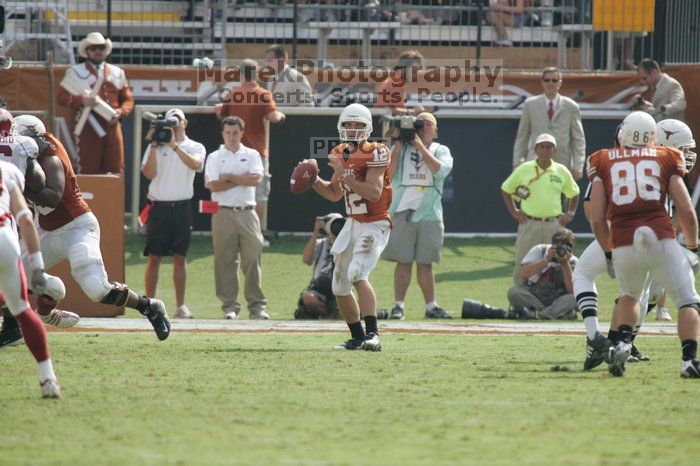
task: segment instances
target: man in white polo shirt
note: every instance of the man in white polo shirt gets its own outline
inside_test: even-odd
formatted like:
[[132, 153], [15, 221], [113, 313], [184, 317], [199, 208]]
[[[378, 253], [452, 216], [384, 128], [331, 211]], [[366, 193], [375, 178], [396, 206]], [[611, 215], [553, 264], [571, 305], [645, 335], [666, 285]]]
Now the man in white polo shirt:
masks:
[[241, 142], [245, 125], [243, 119], [234, 116], [224, 118], [221, 123], [224, 144], [208, 156], [205, 171], [205, 185], [212, 193], [212, 200], [218, 203], [218, 211], [212, 218], [213, 251], [215, 259], [215, 278], [216, 292], [226, 319], [237, 319], [242, 307], [238, 300], [238, 274], [239, 260], [244, 276], [244, 295], [248, 304], [249, 315], [251, 319], [270, 319], [266, 309], [266, 300], [261, 288], [261, 257], [264, 239], [262, 233], [259, 218], [255, 211], [255, 190], [263, 178], [264, 170], [260, 154], [255, 150], [245, 146]]
[[175, 288], [177, 309], [175, 318], [189, 318], [193, 317], [185, 303], [185, 295], [187, 268], [186, 258], [190, 243], [193, 218], [191, 202], [195, 172], [202, 172], [206, 151], [202, 144], [188, 138], [186, 134], [187, 121], [183, 110], [174, 108], [167, 111], [165, 117], [179, 120], [178, 125], [172, 128], [172, 139], [167, 143], [158, 143], [152, 140], [153, 130], [149, 131], [146, 138], [150, 145], [143, 156], [142, 169], [144, 176], [150, 180], [148, 196], [152, 206], [148, 215], [146, 244], [143, 253], [148, 259], [145, 275], [146, 295], [155, 298], [161, 260], [163, 256], [173, 255], [173, 279]]

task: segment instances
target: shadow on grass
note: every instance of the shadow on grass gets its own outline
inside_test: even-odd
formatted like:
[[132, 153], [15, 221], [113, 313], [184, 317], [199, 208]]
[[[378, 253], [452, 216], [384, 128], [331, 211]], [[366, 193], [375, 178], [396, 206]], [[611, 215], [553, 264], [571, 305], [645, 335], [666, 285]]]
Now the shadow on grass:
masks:
[[[559, 378], [579, 378], [583, 375], [589, 374], [602, 373], [599, 371], [586, 371], [582, 370], [582, 361], [539, 361], [535, 362], [529, 361], [505, 361], [509, 366], [507, 373], [503, 373], [503, 367], [480, 367], [476, 369], [481, 375], [474, 376], [478, 378], [509, 378], [521, 374], [538, 374], [541, 376], [549, 376]], [[526, 365], [530, 367], [524, 368], [512, 367], [513, 364], [518, 365]], [[535, 367], [532, 367], [534, 363]]]
[[488, 269], [482, 269], [467, 271], [458, 271], [437, 273], [435, 277], [436, 282], [459, 281], [473, 281], [484, 280], [494, 278], [503, 278], [512, 276], [513, 267], [512, 264], [506, 264], [499, 267]]
[[[281, 237], [272, 240], [271, 246], [264, 249], [263, 255], [272, 254], [279, 254], [301, 256], [304, 247], [309, 238], [299, 237]], [[125, 265], [138, 265], [146, 262], [147, 258], [142, 254], [145, 243], [145, 235], [130, 233], [125, 236]], [[211, 257], [213, 254], [211, 236], [192, 236], [189, 250], [188, 251], [188, 261]], [[163, 263], [167, 264], [172, 262], [171, 258], [164, 256]]]
[[[514, 254], [514, 240], [511, 238], [472, 238], [470, 239], [446, 239], [443, 246], [443, 254], [459, 257], [482, 259], [490, 260], [491, 257], [468, 255], [461, 248], [481, 247], [496, 248], [510, 257]], [[498, 255], [501, 253], [497, 253], [493, 255]]]
[[204, 348], [200, 349], [194, 349], [198, 352], [211, 353], [277, 353], [300, 352], [316, 352], [319, 350], [314, 348], [296, 349], [284, 348], [286, 349], [268, 348], [242, 348], [226, 348], [208, 349]]

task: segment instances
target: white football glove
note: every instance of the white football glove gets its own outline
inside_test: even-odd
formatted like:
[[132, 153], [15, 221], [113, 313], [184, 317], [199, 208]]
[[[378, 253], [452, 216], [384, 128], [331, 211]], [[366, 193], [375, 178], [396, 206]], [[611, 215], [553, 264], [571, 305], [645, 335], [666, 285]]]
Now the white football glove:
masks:
[[47, 289], [47, 276], [43, 269], [36, 269], [31, 272], [30, 288], [34, 294], [38, 296], [46, 293]]

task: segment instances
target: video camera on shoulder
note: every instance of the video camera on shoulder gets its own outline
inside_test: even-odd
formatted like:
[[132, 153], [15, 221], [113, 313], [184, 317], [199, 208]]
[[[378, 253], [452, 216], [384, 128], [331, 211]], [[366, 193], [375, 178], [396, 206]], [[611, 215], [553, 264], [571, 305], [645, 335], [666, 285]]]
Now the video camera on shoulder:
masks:
[[150, 128], [154, 129], [151, 140], [159, 144], [166, 144], [170, 142], [173, 137], [173, 132], [172, 128], [179, 124], [178, 118], [174, 117], [167, 118], [162, 114], [154, 114], [150, 112], [144, 112], [143, 118], [150, 121]]
[[393, 137], [392, 140], [399, 140], [403, 142], [408, 143], [413, 141], [418, 130], [422, 129], [424, 126], [424, 120], [416, 118], [415, 116], [409, 115], [401, 115], [393, 118], [391, 121], [391, 127], [399, 130], [399, 134], [398, 137]]

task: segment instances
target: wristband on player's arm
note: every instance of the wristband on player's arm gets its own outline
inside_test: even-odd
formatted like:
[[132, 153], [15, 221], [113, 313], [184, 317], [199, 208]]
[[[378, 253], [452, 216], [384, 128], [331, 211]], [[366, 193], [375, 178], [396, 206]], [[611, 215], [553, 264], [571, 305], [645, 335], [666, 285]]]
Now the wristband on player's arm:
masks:
[[45, 267], [44, 264], [42, 253], [40, 251], [33, 253], [29, 254], [29, 260], [33, 271], [34, 270], [44, 270]]
[[698, 246], [696, 245], [691, 247], [691, 246], [686, 245], [685, 247], [692, 252], [696, 253], [697, 255], [698, 250]]

